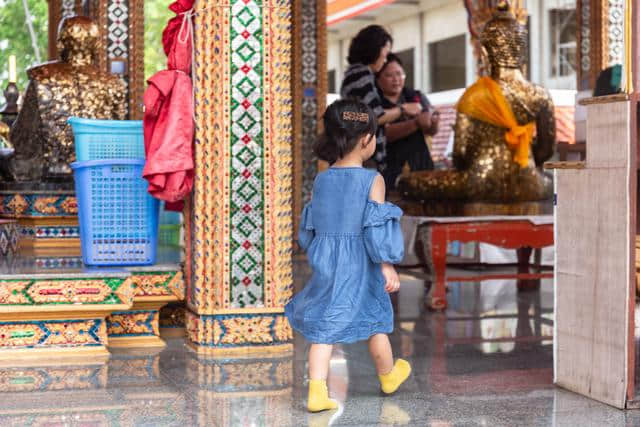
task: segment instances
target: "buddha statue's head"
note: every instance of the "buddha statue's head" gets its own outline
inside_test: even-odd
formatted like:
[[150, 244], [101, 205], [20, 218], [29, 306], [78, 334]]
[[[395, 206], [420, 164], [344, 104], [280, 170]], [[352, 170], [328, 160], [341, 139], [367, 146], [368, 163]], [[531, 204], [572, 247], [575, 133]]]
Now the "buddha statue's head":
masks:
[[498, 4], [492, 18], [487, 23], [484, 28], [480, 37], [480, 40], [487, 54], [489, 62], [492, 68], [502, 67], [509, 68], [520, 68], [524, 64], [527, 45], [527, 31], [524, 25], [520, 24], [511, 10], [508, 0], [502, 0]]
[[98, 27], [94, 21], [87, 17], [79, 16], [62, 19], [59, 27], [57, 39], [57, 47], [60, 53], [60, 58], [65, 62], [71, 63], [73, 65], [89, 65], [97, 58], [99, 43], [99, 31]]

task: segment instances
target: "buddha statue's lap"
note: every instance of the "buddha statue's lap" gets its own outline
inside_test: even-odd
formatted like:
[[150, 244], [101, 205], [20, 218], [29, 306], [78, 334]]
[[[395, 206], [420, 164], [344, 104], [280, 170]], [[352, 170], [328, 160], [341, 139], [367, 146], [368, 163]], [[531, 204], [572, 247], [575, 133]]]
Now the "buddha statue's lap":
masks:
[[[507, 10], [503, 4], [485, 27], [481, 39], [491, 65], [491, 79], [483, 78], [465, 92], [459, 104], [456, 118], [453, 156], [454, 170], [414, 172], [404, 171], [398, 182], [399, 189], [407, 199], [439, 201], [499, 202], [503, 203], [544, 200], [552, 197], [552, 185], [550, 179], [539, 169], [543, 162], [549, 159], [553, 152], [555, 141], [555, 124], [553, 103], [547, 91], [527, 81], [520, 70], [525, 52], [526, 32], [509, 11], [507, 3]], [[487, 98], [493, 102], [497, 97], [502, 100], [506, 108], [484, 109]], [[526, 132], [533, 134], [535, 128], [536, 138], [526, 137]]]

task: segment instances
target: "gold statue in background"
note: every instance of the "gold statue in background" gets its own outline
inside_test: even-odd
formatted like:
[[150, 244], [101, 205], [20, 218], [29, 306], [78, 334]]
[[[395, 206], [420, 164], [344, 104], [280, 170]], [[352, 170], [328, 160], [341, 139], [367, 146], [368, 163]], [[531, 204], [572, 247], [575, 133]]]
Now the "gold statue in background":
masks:
[[71, 177], [69, 165], [75, 158], [72, 130], [66, 121], [70, 116], [101, 119], [124, 119], [126, 114], [126, 89], [123, 81], [118, 77], [101, 70], [95, 65], [100, 45], [99, 27], [88, 17], [70, 17], [61, 22], [57, 40], [60, 59], [31, 68], [28, 72], [30, 80], [25, 93], [22, 108], [12, 128], [11, 138], [15, 151], [10, 167], [13, 177], [18, 181], [38, 181]]
[[484, 27], [480, 40], [488, 58], [491, 77], [482, 77], [474, 85], [467, 89], [458, 104], [453, 155], [455, 170], [411, 172], [405, 171], [399, 179], [398, 188], [406, 198], [422, 200], [454, 200], [476, 202], [514, 202], [543, 200], [552, 197], [552, 182], [539, 168], [554, 153], [555, 135], [554, 107], [551, 97], [545, 89], [526, 80], [521, 70], [527, 45], [527, 33], [525, 27], [516, 20], [507, 2], [501, 2], [490, 21]]

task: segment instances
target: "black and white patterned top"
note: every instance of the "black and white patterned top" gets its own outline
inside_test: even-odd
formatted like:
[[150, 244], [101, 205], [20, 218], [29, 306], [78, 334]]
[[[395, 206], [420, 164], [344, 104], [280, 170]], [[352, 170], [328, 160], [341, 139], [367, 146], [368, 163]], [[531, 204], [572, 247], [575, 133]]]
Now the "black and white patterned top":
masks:
[[[374, 114], [378, 117], [382, 116], [385, 112], [382, 106], [382, 98], [379, 93], [375, 83], [375, 75], [371, 69], [366, 65], [360, 64], [352, 64], [347, 69], [344, 76], [341, 88], [341, 98], [355, 98], [365, 103], [373, 110]], [[380, 171], [384, 170], [386, 166], [386, 139], [383, 127], [379, 125], [376, 136], [376, 152], [374, 157]]]

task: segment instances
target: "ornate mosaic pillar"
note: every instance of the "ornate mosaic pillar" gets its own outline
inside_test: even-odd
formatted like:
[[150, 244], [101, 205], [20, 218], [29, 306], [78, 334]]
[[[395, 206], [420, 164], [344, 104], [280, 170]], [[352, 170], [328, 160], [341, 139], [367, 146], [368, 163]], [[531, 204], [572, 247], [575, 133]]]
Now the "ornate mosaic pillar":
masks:
[[187, 224], [188, 248], [187, 263], [187, 302], [189, 310], [186, 321], [189, 342], [199, 353], [242, 352], [254, 350], [286, 351], [291, 348], [292, 331], [282, 311], [290, 296], [292, 287], [291, 240], [292, 203], [291, 104], [291, 4], [289, 0], [266, 2], [251, 0], [232, 0], [224, 3], [207, 3], [207, 8], [199, 11], [195, 21], [196, 121], [196, 168], [194, 189]]
[[595, 87], [596, 80], [600, 72], [610, 66], [622, 63], [624, 58], [624, 0], [578, 0], [577, 5], [578, 29], [578, 90], [589, 90]]
[[326, 37], [326, 2], [315, 0], [302, 0], [294, 3], [294, 63], [292, 79], [293, 93], [294, 149], [294, 230], [297, 230], [299, 216], [305, 203], [310, 200], [313, 182], [318, 171], [318, 160], [314, 154], [312, 149], [317, 137], [319, 121], [325, 109], [327, 90], [326, 56], [327, 52]]

